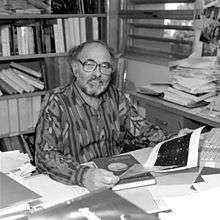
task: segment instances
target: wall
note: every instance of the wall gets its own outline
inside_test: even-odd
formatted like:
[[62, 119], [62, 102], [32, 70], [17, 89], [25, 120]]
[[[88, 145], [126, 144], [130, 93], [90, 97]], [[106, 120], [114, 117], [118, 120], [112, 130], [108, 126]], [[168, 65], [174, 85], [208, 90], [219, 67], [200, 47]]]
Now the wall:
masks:
[[136, 87], [139, 86], [149, 83], [154, 82], [168, 82], [169, 79], [168, 74], [168, 67], [164, 65], [160, 65], [143, 62], [134, 60], [128, 59], [128, 65], [127, 76], [126, 78], [134, 83]]

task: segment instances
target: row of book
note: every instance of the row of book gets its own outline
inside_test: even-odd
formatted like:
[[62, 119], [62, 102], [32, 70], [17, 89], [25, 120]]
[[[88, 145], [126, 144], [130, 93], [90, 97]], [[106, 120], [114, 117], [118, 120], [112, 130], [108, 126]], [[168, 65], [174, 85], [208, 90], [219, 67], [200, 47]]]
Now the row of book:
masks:
[[4, 136], [9, 134], [11, 135], [16, 134], [30, 130], [35, 128], [38, 118], [41, 106], [41, 95], [37, 95], [33, 96], [23, 97], [18, 98], [2, 99], [0, 99], [0, 120], [1, 124], [0, 129], [0, 135]]
[[44, 82], [41, 81], [40, 78], [42, 75], [41, 73], [36, 71], [32, 69], [17, 63], [11, 62], [9, 66], [11, 66], [10, 67], [6, 69], [2, 69], [0, 72], [0, 95], [10, 95], [18, 93], [31, 92], [33, 92], [37, 90], [43, 90], [44, 88]]
[[0, 56], [22, 55], [31, 54], [68, 52], [69, 49], [82, 43], [89, 40], [105, 40], [101, 33], [103, 33], [106, 31], [101, 30], [106, 27], [104, 18], [92, 17], [71, 17], [67, 18], [61, 18], [49, 20], [41, 20], [21, 21], [9, 24], [5, 24], [0, 26]]

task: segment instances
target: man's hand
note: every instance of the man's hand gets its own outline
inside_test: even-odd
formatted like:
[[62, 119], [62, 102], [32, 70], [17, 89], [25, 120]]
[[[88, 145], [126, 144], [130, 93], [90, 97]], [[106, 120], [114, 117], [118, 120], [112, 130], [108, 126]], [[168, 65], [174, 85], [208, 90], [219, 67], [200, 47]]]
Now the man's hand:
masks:
[[192, 132], [193, 132], [193, 129], [185, 128], [181, 129], [178, 133], [178, 136], [183, 136]]
[[90, 191], [96, 190], [102, 188], [110, 188], [114, 185], [119, 181], [119, 177], [114, 175], [113, 173], [104, 169], [93, 168], [89, 168], [91, 169], [88, 169], [84, 176], [84, 180], [83, 183], [86, 188]]

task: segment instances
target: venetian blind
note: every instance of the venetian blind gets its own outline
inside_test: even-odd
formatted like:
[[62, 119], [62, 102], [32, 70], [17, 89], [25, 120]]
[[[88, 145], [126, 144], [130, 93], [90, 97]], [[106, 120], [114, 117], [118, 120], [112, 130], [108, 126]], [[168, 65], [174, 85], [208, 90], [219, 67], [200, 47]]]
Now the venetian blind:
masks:
[[138, 55], [139, 56], [149, 56], [157, 58], [164, 58], [172, 60], [184, 58], [188, 56], [192, 53], [194, 38], [193, 22], [194, 6], [195, 0], [131, 0], [129, 1], [121, 1], [121, 8], [119, 13], [120, 21], [120, 36], [119, 49], [122, 50], [125, 55], [132, 56]]

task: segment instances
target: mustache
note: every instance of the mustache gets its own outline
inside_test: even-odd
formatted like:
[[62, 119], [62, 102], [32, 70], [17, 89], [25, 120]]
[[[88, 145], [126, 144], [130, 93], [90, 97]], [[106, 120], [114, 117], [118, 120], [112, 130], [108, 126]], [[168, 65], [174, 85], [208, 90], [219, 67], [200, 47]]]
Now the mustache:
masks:
[[87, 81], [90, 82], [96, 80], [103, 81], [101, 77], [101, 76], [96, 77], [98, 76], [93, 76]]

